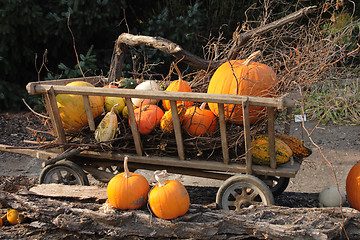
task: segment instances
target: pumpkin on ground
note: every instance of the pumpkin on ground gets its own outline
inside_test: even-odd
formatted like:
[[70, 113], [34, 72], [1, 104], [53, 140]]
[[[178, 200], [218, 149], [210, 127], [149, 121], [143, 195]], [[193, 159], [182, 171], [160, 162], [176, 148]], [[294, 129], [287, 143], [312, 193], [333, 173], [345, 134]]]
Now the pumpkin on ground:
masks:
[[360, 162], [358, 162], [351, 168], [348, 174], [346, 181], [346, 190], [347, 198], [351, 206], [359, 211], [360, 211]]
[[162, 171], [155, 171], [154, 175], [157, 182], [157, 185], [150, 190], [148, 202], [151, 209], [154, 214], [161, 219], [165, 219], [169, 220], [184, 215], [188, 211], [190, 204], [190, 200], [189, 195], [185, 187], [179, 182], [175, 180], [169, 180], [162, 182], [159, 177], [166, 174], [166, 169]]
[[19, 223], [19, 212], [15, 209], [9, 209], [6, 216], [7, 216], [7, 221], [12, 224], [14, 225]]
[[124, 157], [124, 172], [117, 175], [110, 180], [107, 187], [107, 192], [108, 200], [113, 207], [121, 210], [134, 209], [138, 209], [142, 207], [146, 204], [148, 195], [150, 188], [149, 184], [146, 178], [140, 174], [129, 172], [127, 165], [128, 157]]
[[[186, 92], [192, 92], [191, 88], [188, 82], [183, 80], [182, 81], [182, 76], [180, 71], [176, 65], [175, 64], [175, 68], [178, 73], [179, 77], [179, 79], [172, 82], [171, 83], [166, 89], [165, 91]], [[185, 108], [187, 108], [193, 105], [193, 102], [187, 101], [177, 101], [177, 105], [181, 105], [180, 104], [184, 105]], [[166, 111], [169, 110], [170, 110], [170, 100], [162, 100], [163, 107]]]
[[[78, 133], [88, 122], [87, 116], [83, 99], [82, 95], [64, 94], [58, 94], [56, 97], [57, 104], [59, 109], [60, 115], [65, 131], [72, 133]], [[89, 100], [92, 114], [94, 118], [100, 116], [104, 111], [104, 101], [102, 96], [89, 96]], [[65, 85], [68, 87], [95, 87], [91, 84], [83, 81], [75, 81]]]
[[[160, 126], [161, 130], [165, 133], [172, 133], [174, 130], [172, 112], [171, 108], [170, 110], [166, 111], [162, 117], [160, 122]], [[185, 109], [183, 105], [178, 105], [177, 108], [177, 112], [180, 120], [180, 124], [181, 124], [183, 120], [183, 116], [186, 110]]]
[[217, 129], [217, 119], [215, 115], [214, 115], [212, 111], [205, 109], [205, 107], [206, 103], [202, 103], [200, 107], [194, 106], [191, 107], [187, 109], [186, 110], [182, 118], [182, 126], [185, 131], [189, 134], [193, 136], [209, 136], [214, 133]]
[[[278, 80], [274, 71], [267, 65], [253, 61], [254, 58], [260, 54], [259, 50], [249, 56], [247, 60], [234, 60], [228, 61], [221, 65], [215, 72], [210, 80], [207, 93], [218, 94], [245, 95], [263, 97], [270, 97], [273, 92], [275, 92]], [[225, 104], [224, 107], [226, 119], [235, 124], [243, 124], [243, 114], [241, 105]], [[251, 106], [249, 108], [250, 113], [249, 118], [251, 124], [255, 123], [265, 112], [265, 107]], [[210, 109], [217, 117], [219, 113], [217, 103], [208, 103]]]
[[277, 134], [276, 137], [277, 138], [283, 141], [289, 146], [293, 153], [294, 158], [295, 157], [302, 158], [310, 156], [312, 154], [312, 150], [311, 149], [306, 147], [301, 140], [295, 137], [290, 136], [285, 134]]
[[[160, 90], [160, 86], [159, 85], [156, 81], [152, 80], [148, 80], [141, 83], [135, 87], [136, 90], [151, 91], [158, 91]], [[157, 99], [148, 99], [132, 98], [132, 101], [134, 105], [138, 107], [146, 105], [154, 104], [154, 105], [158, 103], [159, 100]]]
[[[264, 135], [260, 135], [251, 141], [251, 147], [252, 159], [253, 163], [261, 165], [270, 165], [269, 144], [269, 140], [268, 136]], [[277, 138], [275, 138], [275, 150], [276, 160], [277, 164], [282, 164], [288, 162], [293, 153], [289, 146], [281, 140]]]
[[98, 126], [95, 131], [95, 138], [97, 142], [108, 141], [114, 139], [118, 125], [117, 115], [114, 111], [114, 110], [117, 106], [118, 105], [114, 105], [111, 110], [107, 113]]
[[155, 127], [159, 125], [164, 113], [162, 109], [156, 105], [146, 105], [141, 107], [134, 110], [135, 118], [139, 132], [144, 135], [151, 133], [155, 128]]

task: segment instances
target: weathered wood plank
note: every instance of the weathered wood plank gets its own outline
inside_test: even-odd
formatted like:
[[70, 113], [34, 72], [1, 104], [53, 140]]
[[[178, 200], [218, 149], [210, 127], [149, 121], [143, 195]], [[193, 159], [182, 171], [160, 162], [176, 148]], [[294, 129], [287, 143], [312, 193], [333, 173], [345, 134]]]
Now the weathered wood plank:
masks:
[[143, 149], [141, 141], [140, 133], [139, 132], [135, 118], [134, 110], [132, 100], [131, 102], [131, 98], [125, 98], [126, 105], [128, 109], [128, 112], [132, 134], [133, 137], [136, 150], [138, 156], [142, 156], [143, 154]]
[[247, 174], [251, 174], [253, 173], [252, 164], [251, 145], [250, 125], [249, 112], [249, 101], [245, 100], [242, 104], [243, 117], [244, 135], [245, 146], [246, 156], [246, 172]]
[[170, 101], [170, 105], [171, 109], [172, 117], [173, 124], [175, 136], [177, 147], [178, 155], [180, 160], [185, 160], [185, 155], [183, 142], [180, 119], [178, 114], [177, 103], [176, 101]]
[[229, 164], [230, 160], [229, 153], [227, 137], [226, 128], [225, 113], [224, 108], [224, 104], [220, 104], [219, 102], [218, 106], [219, 114], [219, 122], [221, 138], [222, 151], [223, 157], [223, 161], [225, 164]]
[[37, 94], [46, 93], [52, 86], [56, 94], [62, 94], [60, 93], [70, 94], [85, 95], [122, 97], [129, 98], [162, 99], [178, 101], [182, 101], [207, 102], [229, 104], [236, 104], [241, 105], [243, 101], [248, 101], [249, 105], [271, 107], [281, 108], [286, 107], [294, 107], [296, 103], [292, 100], [287, 98], [279, 97], [274, 98], [266, 97], [245, 96], [241, 95], [219, 94], [200, 93], [192, 92], [180, 92], [158, 91], [152, 91], [128, 89], [101, 88], [99, 87], [95, 88], [89, 87], [69, 87], [57, 85], [46, 85], [36, 82], [28, 83], [28, 89], [31, 89], [31, 94]]
[[271, 107], [269, 107], [267, 108], [268, 114], [268, 129], [269, 145], [270, 168], [276, 168], [277, 164], [276, 160], [275, 143], [275, 109]]
[[56, 141], [59, 143], [66, 143], [66, 140], [65, 133], [62, 122], [57, 104], [55, 93], [53, 87], [50, 87], [46, 93], [45, 94], [45, 99], [48, 113], [49, 113], [57, 138]]
[[95, 124], [94, 119], [91, 108], [90, 104], [89, 97], [88, 95], [83, 95], [83, 99], [86, 113], [89, 127], [91, 131], [95, 131]]

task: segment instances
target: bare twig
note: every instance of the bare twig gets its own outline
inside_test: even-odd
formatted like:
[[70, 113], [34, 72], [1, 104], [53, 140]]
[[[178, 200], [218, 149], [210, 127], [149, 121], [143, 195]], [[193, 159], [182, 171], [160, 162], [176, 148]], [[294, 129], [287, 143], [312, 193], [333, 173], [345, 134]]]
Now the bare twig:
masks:
[[50, 119], [50, 117], [40, 114], [36, 112], [26, 103], [25, 99], [22, 99], [22, 100], [26, 106], [30, 111], [36, 115], [46, 119]]

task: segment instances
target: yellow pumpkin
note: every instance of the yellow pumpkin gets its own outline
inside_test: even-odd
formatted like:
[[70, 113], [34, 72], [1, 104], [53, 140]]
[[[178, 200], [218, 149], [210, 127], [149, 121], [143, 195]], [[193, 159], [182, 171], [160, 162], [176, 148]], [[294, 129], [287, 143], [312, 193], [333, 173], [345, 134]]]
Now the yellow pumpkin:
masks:
[[[260, 53], [259, 51], [250, 55], [248, 59], [244, 60], [234, 60], [228, 61], [221, 65], [215, 72], [210, 80], [207, 93], [239, 95], [245, 95], [263, 97], [270, 97], [273, 92], [275, 92], [278, 80], [274, 71], [267, 65], [252, 61]], [[224, 106], [226, 119], [235, 124], [243, 124], [243, 114], [241, 105], [225, 104]], [[257, 106], [249, 106], [250, 114], [250, 124], [255, 123], [265, 112], [265, 108]], [[217, 103], [208, 103], [210, 109], [217, 117], [219, 113]]]
[[[65, 131], [72, 133], [80, 132], [82, 128], [88, 124], [88, 120], [87, 117], [84, 103], [82, 95], [64, 94], [58, 94], [56, 97], [57, 104], [59, 109], [60, 115]], [[100, 116], [104, 111], [104, 100], [102, 96], [89, 96], [90, 105], [92, 113], [94, 118]], [[95, 87], [91, 84], [83, 81], [75, 81], [66, 85], [68, 88], [73, 86], [78, 87]]]
[[[161, 130], [165, 133], [172, 133], [174, 130], [172, 114], [171, 108], [170, 110], [166, 111], [162, 117], [160, 121], [160, 126]], [[178, 114], [180, 121], [181, 124], [183, 120], [183, 116], [185, 112], [185, 109], [183, 105], [178, 105], [177, 108]]]

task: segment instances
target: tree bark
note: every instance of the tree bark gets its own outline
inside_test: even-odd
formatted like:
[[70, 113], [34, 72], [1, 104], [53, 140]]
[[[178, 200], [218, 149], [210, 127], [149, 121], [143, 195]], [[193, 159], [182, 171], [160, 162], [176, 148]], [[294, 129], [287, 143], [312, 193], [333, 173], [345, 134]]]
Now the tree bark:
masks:
[[349, 208], [333, 208], [293, 208], [273, 206], [253, 206], [237, 211], [224, 211], [201, 205], [191, 204], [190, 209], [185, 215], [172, 220], [162, 220], [153, 215], [146, 207], [140, 210], [115, 210], [95, 201], [88, 200], [84, 201], [80, 200], [82, 195], [81, 186], [70, 195], [64, 198], [54, 198], [40, 197], [27, 192], [16, 194], [0, 191], [0, 199], [8, 204], [4, 208], [15, 208], [25, 215], [26, 222], [22, 224], [22, 231], [32, 231], [34, 226], [42, 226], [42, 228], [67, 230], [75, 234], [80, 233], [88, 236], [120, 238], [132, 236], [159, 238], [226, 239], [230, 238], [245, 239], [252, 237], [260, 239], [339, 239], [344, 238], [343, 225], [347, 230], [347, 234], [350, 239], [359, 239], [360, 233], [359, 227], [360, 219], [359, 211]]

